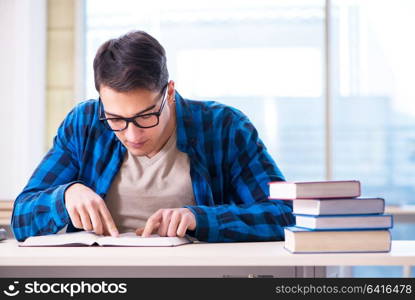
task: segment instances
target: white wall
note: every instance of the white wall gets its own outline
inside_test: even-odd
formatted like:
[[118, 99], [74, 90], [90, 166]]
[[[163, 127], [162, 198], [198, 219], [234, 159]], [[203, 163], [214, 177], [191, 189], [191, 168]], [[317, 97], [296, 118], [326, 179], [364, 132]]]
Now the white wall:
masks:
[[47, 9], [46, 0], [0, 0], [0, 200], [7, 200], [14, 199], [24, 186], [44, 154], [45, 110], [46, 44]]

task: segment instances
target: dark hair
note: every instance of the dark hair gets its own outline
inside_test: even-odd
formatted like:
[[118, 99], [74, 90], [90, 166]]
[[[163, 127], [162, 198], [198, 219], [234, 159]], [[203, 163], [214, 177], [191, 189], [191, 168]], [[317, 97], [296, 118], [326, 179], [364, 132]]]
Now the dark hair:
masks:
[[109, 40], [102, 45], [98, 50], [93, 62], [95, 86], [99, 93], [101, 85], [107, 86], [119, 92], [127, 92], [138, 88], [142, 88], [153, 91], [161, 91], [168, 80], [168, 72], [166, 62], [165, 50], [157, 40], [145, 32], [141, 31], [132, 31], [118, 38]]

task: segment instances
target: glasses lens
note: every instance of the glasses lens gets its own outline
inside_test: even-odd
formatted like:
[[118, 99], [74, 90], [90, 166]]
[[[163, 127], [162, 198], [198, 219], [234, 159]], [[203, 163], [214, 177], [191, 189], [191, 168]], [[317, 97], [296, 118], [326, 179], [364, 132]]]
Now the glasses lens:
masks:
[[158, 123], [158, 119], [157, 115], [144, 115], [135, 118], [135, 122], [142, 127], [152, 127], [157, 125]]
[[123, 130], [126, 126], [126, 121], [121, 119], [107, 119], [107, 123], [109, 127], [109, 129], [118, 131], [119, 130]]

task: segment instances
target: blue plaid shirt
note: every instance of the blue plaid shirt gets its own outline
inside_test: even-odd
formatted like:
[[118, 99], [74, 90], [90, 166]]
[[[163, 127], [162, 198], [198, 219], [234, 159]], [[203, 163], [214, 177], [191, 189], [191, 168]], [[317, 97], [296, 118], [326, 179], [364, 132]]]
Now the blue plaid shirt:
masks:
[[[196, 101], [184, 99], [176, 91], [177, 137], [177, 149], [188, 154], [190, 162], [190, 172], [196, 206], [187, 206], [194, 213], [197, 224], [195, 231], [187, 232], [200, 240], [211, 242], [260, 241], [284, 240], [283, 227], [293, 225], [292, 204], [288, 201], [268, 200], [269, 192], [268, 182], [285, 180], [282, 174], [268, 153], [255, 128], [246, 116], [237, 109], [212, 101]], [[74, 183], [81, 183], [91, 188], [104, 199], [113, 179], [119, 170], [127, 150], [111, 130], [106, 129], [99, 119], [98, 100], [88, 100], [77, 105], [67, 116], [60, 126], [51, 148], [34, 172], [26, 186], [16, 199], [11, 224], [16, 239], [21, 241], [30, 236], [53, 234], [68, 225], [67, 232], [79, 231], [73, 225], [66, 209], [64, 195], [66, 189]]]

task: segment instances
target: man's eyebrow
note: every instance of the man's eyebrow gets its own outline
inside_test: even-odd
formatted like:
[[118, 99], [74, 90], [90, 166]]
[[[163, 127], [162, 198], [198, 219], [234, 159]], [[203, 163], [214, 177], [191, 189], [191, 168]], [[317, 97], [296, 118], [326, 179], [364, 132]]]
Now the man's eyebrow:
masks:
[[[135, 114], [134, 116], [137, 116], [150, 110], [154, 108], [157, 105], [153, 105]], [[106, 114], [109, 115], [116, 117], [123, 118], [125, 117], [116, 114], [105, 111]]]

